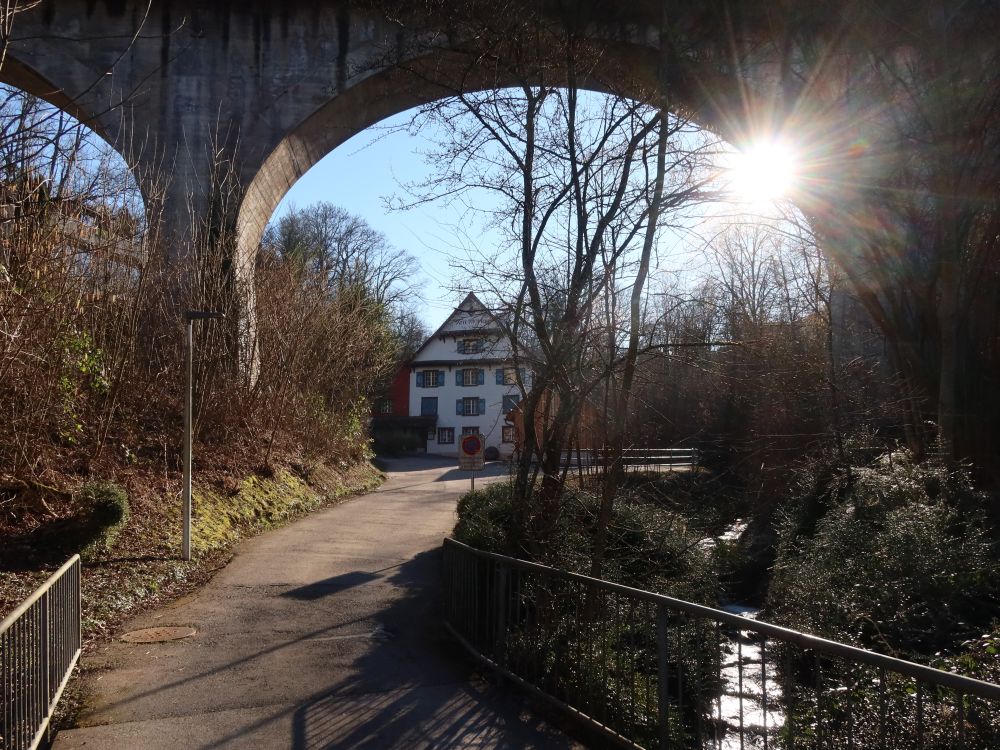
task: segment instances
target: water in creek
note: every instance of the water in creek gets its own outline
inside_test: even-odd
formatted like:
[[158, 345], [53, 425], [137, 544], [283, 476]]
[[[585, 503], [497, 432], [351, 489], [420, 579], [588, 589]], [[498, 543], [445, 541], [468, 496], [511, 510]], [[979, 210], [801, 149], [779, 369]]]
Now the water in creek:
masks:
[[[769, 653], [763, 652], [765, 663], [762, 667], [762, 650], [760, 640], [753, 631], [729, 631], [722, 643], [722, 692], [716, 708], [725, 732], [716, 745], [721, 750], [747, 750], [764, 747], [764, 736], [768, 734], [768, 744], [774, 747], [774, 736], [784, 724], [784, 716], [781, 710], [782, 692], [775, 662]], [[723, 610], [752, 619], [756, 618], [758, 610], [740, 605], [726, 605]]]
[[[784, 715], [781, 709], [782, 691], [775, 661], [770, 653], [762, 649], [760, 640], [754, 631], [723, 629], [721, 661], [722, 691], [714, 707], [717, 726], [721, 726], [720, 735], [706, 746], [724, 750], [748, 750], [764, 747], [766, 735], [769, 746], [774, 746], [775, 735], [784, 724]], [[738, 519], [720, 536], [703, 540], [701, 544], [705, 546], [737, 541], [747, 527], [747, 523]], [[725, 611], [750, 619], [756, 619], [759, 609], [742, 605], [730, 604], [722, 607]]]

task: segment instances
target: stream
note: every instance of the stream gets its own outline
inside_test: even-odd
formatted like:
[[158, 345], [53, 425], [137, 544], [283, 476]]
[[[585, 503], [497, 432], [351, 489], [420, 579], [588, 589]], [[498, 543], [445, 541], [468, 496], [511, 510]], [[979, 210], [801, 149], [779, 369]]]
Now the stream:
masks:
[[[768, 655], [765, 672], [762, 668], [762, 651], [760, 642], [753, 631], [741, 630], [734, 632], [730, 630], [728, 635], [724, 633], [721, 645], [721, 676], [723, 687], [715, 705], [716, 717], [725, 732], [711, 745], [719, 750], [747, 750], [764, 747], [764, 736], [768, 735], [768, 744], [772, 746], [775, 733], [785, 724], [781, 704], [783, 694], [775, 661]], [[737, 519], [721, 536], [702, 540], [702, 544], [706, 546], [727, 542], [735, 542], [747, 528], [746, 522]], [[738, 604], [721, 605], [724, 611], [754, 620], [758, 617], [760, 609]]]
[[[784, 725], [784, 715], [781, 709], [782, 691], [774, 660], [767, 658], [766, 673], [762, 670], [761, 645], [753, 631], [738, 631], [737, 635], [726, 637], [722, 643], [722, 693], [718, 700], [717, 714], [726, 730], [717, 746], [721, 750], [745, 750], [764, 747], [764, 735], [769, 734], [769, 744], [773, 744], [773, 735]], [[727, 605], [721, 608], [728, 612], [755, 620], [759, 610], [741, 605]], [[765, 679], [767, 690], [765, 707], [764, 692]]]

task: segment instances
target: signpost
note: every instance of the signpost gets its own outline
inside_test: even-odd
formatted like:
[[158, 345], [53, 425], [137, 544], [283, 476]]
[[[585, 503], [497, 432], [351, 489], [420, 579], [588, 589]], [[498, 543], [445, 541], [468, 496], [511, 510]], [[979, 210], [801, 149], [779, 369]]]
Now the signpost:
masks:
[[186, 561], [191, 560], [192, 475], [192, 427], [193, 373], [193, 339], [192, 324], [194, 320], [205, 320], [220, 319], [224, 317], [221, 312], [188, 310], [184, 314], [187, 357], [184, 414], [182, 504], [182, 558]]
[[462, 435], [459, 445], [459, 469], [472, 472], [471, 483], [471, 490], [475, 490], [475, 472], [483, 470], [485, 465], [484, 455], [485, 439], [482, 434]]

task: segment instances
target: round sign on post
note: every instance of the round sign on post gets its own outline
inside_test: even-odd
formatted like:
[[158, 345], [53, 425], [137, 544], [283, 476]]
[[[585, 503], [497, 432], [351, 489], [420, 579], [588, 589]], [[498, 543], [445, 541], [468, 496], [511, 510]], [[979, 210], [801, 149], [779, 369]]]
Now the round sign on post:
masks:
[[459, 444], [459, 467], [462, 470], [473, 471], [479, 471], [484, 469], [484, 454], [485, 442], [484, 437], [480, 434], [471, 434], [467, 435], [463, 435]]

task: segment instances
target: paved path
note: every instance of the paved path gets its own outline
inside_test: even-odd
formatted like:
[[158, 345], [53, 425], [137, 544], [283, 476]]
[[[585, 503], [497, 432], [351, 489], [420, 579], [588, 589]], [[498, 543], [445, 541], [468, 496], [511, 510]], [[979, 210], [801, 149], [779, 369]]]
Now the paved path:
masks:
[[201, 591], [129, 623], [130, 629], [160, 625], [193, 626], [198, 633], [189, 639], [154, 645], [110, 644], [88, 662], [109, 668], [89, 677], [87, 706], [79, 720], [80, 728], [59, 732], [54, 750], [236, 748], [570, 748], [574, 745], [526, 711], [515, 697], [496, 690], [470, 674], [468, 663], [439, 627], [438, 589], [441, 541], [454, 525], [456, 497], [468, 486], [467, 474], [451, 471], [439, 459], [396, 460], [384, 488], [242, 544], [234, 560]]

